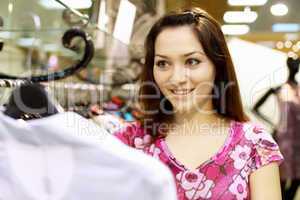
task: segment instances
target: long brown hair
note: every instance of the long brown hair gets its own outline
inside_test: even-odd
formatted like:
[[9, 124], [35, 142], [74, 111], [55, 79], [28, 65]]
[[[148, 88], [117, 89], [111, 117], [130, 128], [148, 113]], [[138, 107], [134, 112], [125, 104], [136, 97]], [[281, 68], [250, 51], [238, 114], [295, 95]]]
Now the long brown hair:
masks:
[[[139, 100], [144, 112], [144, 116], [142, 121], [142, 125], [149, 124], [146, 126], [151, 128], [151, 133], [156, 136], [158, 125], [164, 122], [170, 122], [173, 116], [162, 111], [161, 106], [161, 102], [164, 98], [164, 95], [159, 92], [159, 98], [144, 98], [145, 96], [149, 97], [153, 97], [158, 94], [157, 89], [150, 85], [144, 84], [151, 82], [158, 88], [154, 80], [153, 73], [155, 50], [155, 42], [159, 34], [166, 28], [171, 27], [190, 26], [196, 34], [207, 56], [213, 63], [215, 67], [215, 77], [213, 94], [223, 94], [224, 86], [231, 86], [226, 89], [225, 96], [220, 96], [217, 98], [213, 98], [213, 107], [220, 115], [237, 121], [244, 122], [249, 120], [244, 111], [242, 105], [239, 88], [232, 60], [229, 51], [227, 47], [225, 38], [221, 30], [219, 23], [211, 16], [206, 12], [198, 8], [193, 8], [193, 9], [172, 13], [164, 16], [157, 21], [152, 27], [146, 38], [145, 45], [145, 64], [142, 72], [141, 79], [142, 85], [139, 92]], [[164, 104], [164, 109], [171, 110], [173, 109], [170, 102], [166, 101]], [[150, 113], [147, 111], [153, 111], [157, 109], [157, 113]]]

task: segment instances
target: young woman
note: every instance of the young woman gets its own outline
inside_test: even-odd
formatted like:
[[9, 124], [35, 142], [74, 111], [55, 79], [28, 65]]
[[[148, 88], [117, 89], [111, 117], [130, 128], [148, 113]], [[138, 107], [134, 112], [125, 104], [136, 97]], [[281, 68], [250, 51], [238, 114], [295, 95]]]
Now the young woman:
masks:
[[243, 110], [238, 85], [230, 55], [226, 45], [226, 41], [218, 23], [207, 13], [199, 9], [192, 10], [166, 15], [154, 24], [147, 37], [145, 45], [146, 49], [145, 66], [142, 76], [141, 88], [139, 96], [145, 116], [141, 123], [132, 124], [116, 134], [121, 141], [154, 157], [165, 163], [173, 173], [177, 188], [178, 200], [215, 199], [229, 200], [234, 199], [274, 200], [281, 199], [278, 165], [283, 159], [277, 145], [269, 134], [260, 126], [249, 122]]

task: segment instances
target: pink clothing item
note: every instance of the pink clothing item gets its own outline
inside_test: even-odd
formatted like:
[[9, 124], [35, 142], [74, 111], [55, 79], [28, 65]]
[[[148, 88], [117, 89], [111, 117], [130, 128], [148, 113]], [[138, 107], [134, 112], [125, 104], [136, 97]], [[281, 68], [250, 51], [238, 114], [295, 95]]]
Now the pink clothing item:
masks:
[[177, 188], [178, 200], [200, 200], [204, 199], [217, 200], [217, 199], [228, 200], [236, 199], [239, 200], [250, 199], [249, 178], [250, 174], [261, 167], [272, 162], [282, 163], [283, 157], [279, 150], [278, 146], [270, 134], [265, 131], [261, 126], [255, 124], [232, 121], [230, 125], [230, 132], [223, 146], [209, 159], [194, 170], [189, 170], [172, 155], [163, 137], [158, 138], [154, 140], [151, 135], [146, 132], [138, 123], [134, 123], [128, 126], [123, 130], [115, 134], [122, 142], [160, 160], [168, 166], [172, 172], [174, 176]]

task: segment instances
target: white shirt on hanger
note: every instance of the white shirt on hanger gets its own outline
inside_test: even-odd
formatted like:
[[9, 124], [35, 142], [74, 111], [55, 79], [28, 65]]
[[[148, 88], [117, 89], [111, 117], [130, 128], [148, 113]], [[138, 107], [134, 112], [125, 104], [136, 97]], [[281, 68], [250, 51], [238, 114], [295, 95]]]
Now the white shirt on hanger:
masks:
[[168, 168], [155, 159], [124, 145], [102, 128], [90, 121], [72, 112], [67, 112], [54, 115], [46, 118], [28, 121], [15, 120], [0, 113], [0, 200], [100, 200], [176, 200], [176, 191], [173, 177]]

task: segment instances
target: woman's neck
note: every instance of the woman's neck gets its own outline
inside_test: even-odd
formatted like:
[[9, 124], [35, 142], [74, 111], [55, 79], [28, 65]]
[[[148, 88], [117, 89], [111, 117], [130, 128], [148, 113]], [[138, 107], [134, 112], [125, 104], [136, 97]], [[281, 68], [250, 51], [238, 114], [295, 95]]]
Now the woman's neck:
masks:
[[173, 124], [173, 131], [179, 132], [185, 134], [192, 134], [196, 132], [199, 133], [203, 132], [207, 132], [208, 129], [213, 129], [226, 126], [228, 124], [228, 120], [217, 113], [213, 111], [212, 107], [210, 110], [208, 109], [200, 111], [193, 111], [186, 113], [181, 113], [175, 114], [175, 116]]
[[175, 114], [174, 123], [176, 123], [178, 125], [182, 124], [199, 123], [210, 123], [214, 121], [218, 118], [218, 114], [216, 113], [206, 113], [199, 111], [191, 111], [193, 112], [185, 113], [181, 113]]

